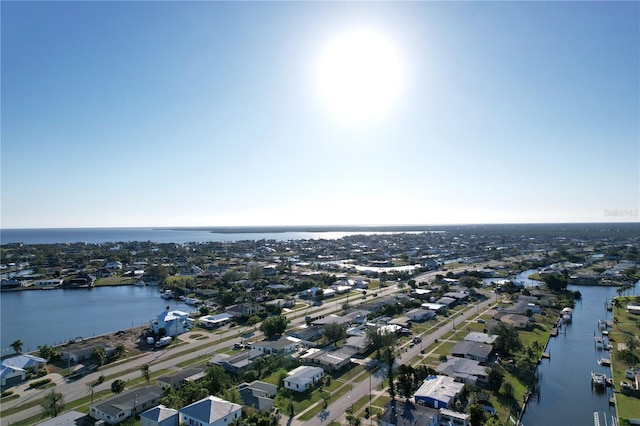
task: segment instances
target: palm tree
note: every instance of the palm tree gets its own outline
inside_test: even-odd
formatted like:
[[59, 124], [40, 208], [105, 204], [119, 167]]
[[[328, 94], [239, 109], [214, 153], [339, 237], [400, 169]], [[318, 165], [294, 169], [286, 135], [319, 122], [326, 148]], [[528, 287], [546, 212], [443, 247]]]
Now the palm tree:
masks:
[[21, 353], [23, 345], [23, 343], [22, 341], [18, 339], [19, 340], [14, 341], [10, 346], [14, 349], [15, 353]]
[[145, 364], [140, 367], [140, 369], [141, 373], [147, 384], [150, 384], [150, 379], [151, 377], [150, 372], [150, 368], [149, 364]]

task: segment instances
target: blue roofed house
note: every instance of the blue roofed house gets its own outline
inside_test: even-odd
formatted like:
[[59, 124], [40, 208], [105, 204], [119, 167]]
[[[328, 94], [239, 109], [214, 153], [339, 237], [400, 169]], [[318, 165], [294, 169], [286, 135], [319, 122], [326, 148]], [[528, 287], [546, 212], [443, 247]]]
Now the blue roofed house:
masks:
[[242, 406], [214, 396], [209, 396], [184, 407], [179, 410], [179, 424], [189, 426], [226, 426], [231, 424], [234, 420], [242, 418]]
[[193, 320], [189, 318], [189, 314], [186, 312], [176, 310], [172, 311], [166, 310], [153, 319], [152, 319], [150, 324], [154, 333], [159, 334], [161, 329], [165, 330], [167, 336], [175, 337], [190, 330], [193, 326]]
[[36, 372], [45, 367], [47, 361], [44, 359], [39, 357], [26, 354], [18, 354], [20, 355], [13, 356], [3, 359], [0, 368], [1, 388], [12, 386], [25, 380], [27, 372]]

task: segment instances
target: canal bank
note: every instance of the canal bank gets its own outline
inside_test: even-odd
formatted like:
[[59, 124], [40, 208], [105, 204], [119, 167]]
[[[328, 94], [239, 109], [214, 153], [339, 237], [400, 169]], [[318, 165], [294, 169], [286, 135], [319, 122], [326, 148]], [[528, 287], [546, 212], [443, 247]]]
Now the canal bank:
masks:
[[603, 413], [609, 419], [616, 416], [616, 407], [609, 404], [609, 399], [613, 397], [613, 391], [609, 386], [602, 389], [593, 387], [591, 383], [591, 372], [601, 373], [611, 377], [610, 367], [597, 364], [598, 358], [609, 357], [610, 353], [595, 343], [594, 337], [599, 333], [598, 320], [612, 320], [612, 313], [605, 309], [605, 301], [616, 296], [616, 288], [611, 287], [577, 286], [569, 286], [570, 291], [579, 290], [583, 297], [576, 302], [571, 323], [564, 327], [556, 337], [550, 337], [545, 351], [552, 355], [547, 359], [543, 359], [537, 369], [536, 390], [528, 401], [520, 423], [525, 426], [546, 425], [593, 425], [595, 412]]

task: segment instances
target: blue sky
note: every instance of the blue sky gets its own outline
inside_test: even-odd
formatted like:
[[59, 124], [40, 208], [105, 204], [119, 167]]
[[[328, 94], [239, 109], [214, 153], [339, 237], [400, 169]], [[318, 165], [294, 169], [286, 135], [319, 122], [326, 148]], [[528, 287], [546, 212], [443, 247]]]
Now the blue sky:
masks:
[[[640, 202], [640, 147], [640, 3], [634, 2], [16, 2], [1, 2], [2, 35], [1, 224], [3, 228], [40, 227], [415, 224], [637, 221]], [[329, 52], [349, 44], [353, 33], [374, 34], [332, 63]], [[322, 63], [337, 70], [339, 76], [327, 81]], [[334, 83], [355, 68], [356, 80]], [[365, 95], [352, 94], [351, 88], [361, 85]]]

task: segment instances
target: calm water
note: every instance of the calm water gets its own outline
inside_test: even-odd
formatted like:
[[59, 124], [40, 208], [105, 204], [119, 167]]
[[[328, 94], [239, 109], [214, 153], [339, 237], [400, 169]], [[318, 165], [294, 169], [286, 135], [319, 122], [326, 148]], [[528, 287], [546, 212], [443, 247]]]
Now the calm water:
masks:
[[0, 229], [0, 244], [15, 243], [36, 244], [71, 243], [82, 242], [96, 244], [111, 242], [128, 242], [135, 241], [163, 243], [216, 242], [231, 242], [249, 240], [259, 240], [263, 239], [281, 241], [307, 239], [337, 239], [352, 235], [395, 234], [405, 232], [403, 231], [392, 232], [376, 231], [374, 227], [367, 231], [338, 231], [304, 232], [293, 231], [279, 232], [253, 232], [249, 233], [235, 232], [216, 232], [209, 230], [190, 229], [148, 228], [70, 228], [66, 229]]
[[540, 399], [532, 398], [523, 417], [523, 426], [547, 425], [551, 426], [578, 425], [593, 425], [593, 411], [603, 411], [609, 414], [615, 414], [615, 409], [608, 406], [608, 398], [612, 396], [611, 387], [604, 392], [591, 390], [590, 375], [592, 371], [606, 373], [609, 378], [611, 373], [609, 368], [601, 367], [597, 362], [597, 358], [610, 356], [610, 352], [596, 349], [594, 343], [594, 333], [597, 329], [597, 319], [611, 319], [611, 314], [604, 309], [604, 301], [617, 295], [615, 287], [570, 286], [570, 290], [579, 290], [582, 295], [582, 301], [577, 303], [573, 313], [573, 322], [566, 327], [566, 332], [551, 340], [547, 349], [551, 356], [551, 360], [543, 360], [538, 370], [540, 377]]
[[150, 286], [119, 286], [115, 287], [99, 287], [92, 289], [66, 289], [1, 292], [0, 296], [2, 315], [0, 326], [0, 344], [3, 352], [12, 352], [9, 345], [19, 338], [24, 344], [23, 350], [28, 351], [36, 350], [37, 346], [45, 344], [53, 345], [79, 336], [90, 337], [148, 323], [150, 319], [161, 313], [167, 306], [187, 312], [192, 312], [194, 307], [177, 300], [168, 300], [161, 298], [158, 287]]

